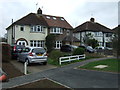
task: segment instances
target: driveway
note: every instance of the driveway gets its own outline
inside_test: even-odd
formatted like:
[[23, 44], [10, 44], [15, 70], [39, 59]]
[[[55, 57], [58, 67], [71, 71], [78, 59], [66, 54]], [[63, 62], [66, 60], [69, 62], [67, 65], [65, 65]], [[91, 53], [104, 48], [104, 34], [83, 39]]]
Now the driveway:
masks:
[[[32, 64], [31, 66], [27, 66], [27, 71], [28, 69], [29, 74], [39, 72], [50, 69], [55, 68], [56, 68], [56, 66], [48, 64], [47, 65], [39, 64]], [[23, 73], [24, 73], [24, 63], [20, 62], [15, 61], [17, 60], [12, 60], [11, 63], [19, 70]]]
[[3, 88], [8, 88], [13, 87], [17, 85], [23, 84], [29, 82], [30, 82], [44, 78], [49, 78], [60, 83], [72, 88], [118, 88], [118, 74], [106, 72], [95, 71], [85, 70], [73, 69], [81, 65], [85, 64], [89, 62], [100, 60], [103, 60], [107, 58], [103, 58], [101, 59], [95, 59], [87, 60], [82, 62], [78, 62], [74, 64], [67, 65], [62, 67], [50, 69], [28, 75], [22, 76], [15, 78], [10, 79], [10, 81], [2, 84], [3, 86]]

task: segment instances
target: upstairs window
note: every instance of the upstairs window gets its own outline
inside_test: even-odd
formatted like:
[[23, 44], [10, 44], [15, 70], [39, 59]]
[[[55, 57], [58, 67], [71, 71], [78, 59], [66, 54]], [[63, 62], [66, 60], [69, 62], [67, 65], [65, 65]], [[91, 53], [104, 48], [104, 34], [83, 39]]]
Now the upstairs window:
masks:
[[24, 31], [24, 26], [20, 26], [20, 31]]
[[61, 18], [62, 21], [64, 21], [64, 18]]
[[50, 33], [55, 34], [63, 34], [63, 29], [61, 28], [55, 27], [57, 28], [52, 28], [50, 29]]
[[58, 18], [54, 17], [52, 18], [55, 20]]
[[67, 35], [70, 35], [70, 30], [67, 30], [66, 34], [67, 32]]
[[112, 33], [106, 33], [106, 37], [111, 37], [112, 35]]
[[95, 36], [103, 36], [102, 32], [95, 32]]
[[39, 25], [35, 26], [31, 26], [31, 32], [43, 32], [43, 27]]
[[45, 17], [48, 19], [50, 19], [50, 17], [48, 16]]

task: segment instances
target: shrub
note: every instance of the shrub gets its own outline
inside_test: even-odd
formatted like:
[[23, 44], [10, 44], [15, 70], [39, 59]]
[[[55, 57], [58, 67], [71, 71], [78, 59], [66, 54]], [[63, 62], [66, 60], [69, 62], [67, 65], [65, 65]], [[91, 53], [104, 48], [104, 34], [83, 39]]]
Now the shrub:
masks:
[[85, 50], [86, 49], [81, 48], [77, 48], [73, 51], [73, 55], [80, 55], [84, 54]]
[[47, 52], [49, 53], [54, 49], [55, 41], [55, 35], [51, 34], [46, 37], [46, 42], [45, 40], [46, 43], [45, 44], [47, 48]]
[[52, 60], [57, 61], [59, 60], [59, 57], [63, 56], [62, 52], [61, 52], [58, 50], [53, 50], [49, 55], [49, 56]]
[[2, 61], [5, 62], [9, 62], [9, 61], [11, 58], [11, 48], [9, 44], [2, 44]]

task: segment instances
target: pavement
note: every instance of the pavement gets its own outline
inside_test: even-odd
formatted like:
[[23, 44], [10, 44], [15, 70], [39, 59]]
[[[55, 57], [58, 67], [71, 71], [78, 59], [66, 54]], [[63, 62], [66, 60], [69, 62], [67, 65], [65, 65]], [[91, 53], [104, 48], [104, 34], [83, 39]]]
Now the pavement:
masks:
[[79, 69], [74, 69], [77, 67], [85, 64], [91, 62], [95, 61], [102, 60], [109, 58], [113, 58], [112, 57], [108, 57], [106, 58], [93, 59], [82, 61], [83, 62], [79, 62], [72, 64], [71, 64], [64, 66], [56, 68], [55, 68], [44, 70], [40, 72], [34, 73], [27, 75], [22, 76], [10, 79], [9, 82], [6, 82], [2, 84], [2, 87], [5, 88], [9, 88], [25, 84], [26, 83], [32, 82], [36, 80], [39, 80], [45, 78], [49, 78], [62, 84], [67, 86], [71, 88], [118, 88], [118, 74], [114, 73], [105, 72], [95, 71]]

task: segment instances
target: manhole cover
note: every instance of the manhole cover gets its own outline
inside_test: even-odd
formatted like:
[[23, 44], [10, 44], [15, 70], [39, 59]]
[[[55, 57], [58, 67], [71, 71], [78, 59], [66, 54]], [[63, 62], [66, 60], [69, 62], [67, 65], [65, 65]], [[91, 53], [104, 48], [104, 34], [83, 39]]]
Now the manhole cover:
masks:
[[100, 68], [100, 69], [108, 67], [108, 65], [96, 65], [98, 66], [94, 66], [94, 68]]

